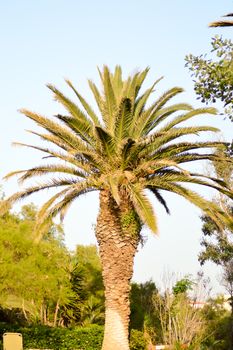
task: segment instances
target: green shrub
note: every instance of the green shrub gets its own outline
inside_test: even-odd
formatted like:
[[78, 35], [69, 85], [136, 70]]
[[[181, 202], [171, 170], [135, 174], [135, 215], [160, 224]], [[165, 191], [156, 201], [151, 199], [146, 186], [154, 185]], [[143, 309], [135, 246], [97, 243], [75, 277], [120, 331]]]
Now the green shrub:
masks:
[[134, 329], [132, 329], [130, 335], [130, 350], [145, 350], [146, 348], [147, 343], [142, 332], [138, 330]]
[[23, 337], [23, 343], [24, 349], [28, 349], [32, 348], [41, 349], [67, 350], [71, 350], [75, 349], [80, 350], [100, 350], [102, 342], [103, 336], [103, 327], [97, 325], [93, 325], [88, 327], [79, 327], [71, 329], [67, 328], [54, 328], [45, 326], [41, 326], [21, 327], [14, 326], [6, 324], [0, 324], [0, 346], [2, 346], [2, 335], [6, 332], [17, 332], [22, 333]]
[[[98, 325], [92, 325], [88, 327], [64, 328], [43, 326], [41, 325], [35, 325], [26, 327], [22, 327], [5, 323], [0, 323], [0, 350], [2, 347], [2, 335], [7, 332], [20, 332], [23, 336], [23, 345], [24, 349], [42, 349], [65, 350], [101, 350], [101, 346], [103, 338], [103, 327]], [[146, 342], [142, 332], [132, 329], [130, 336], [130, 350], [144, 350], [146, 347]]]

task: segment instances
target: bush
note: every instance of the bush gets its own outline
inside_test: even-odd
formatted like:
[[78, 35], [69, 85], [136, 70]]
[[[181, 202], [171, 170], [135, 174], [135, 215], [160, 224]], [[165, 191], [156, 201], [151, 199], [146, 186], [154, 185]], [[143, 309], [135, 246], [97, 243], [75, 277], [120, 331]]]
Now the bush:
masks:
[[142, 332], [135, 329], [132, 329], [130, 335], [130, 350], [145, 350], [146, 348], [147, 343]]
[[[98, 325], [92, 325], [88, 327], [64, 328], [43, 326], [41, 325], [36, 325], [25, 327], [21, 327], [17, 325], [12, 325], [5, 323], [0, 323], [0, 350], [2, 347], [2, 337], [5, 332], [17, 332], [23, 334], [23, 345], [24, 349], [42, 349], [65, 350], [101, 350], [101, 346], [103, 338], [103, 327]], [[130, 350], [144, 350], [146, 347], [146, 342], [142, 332], [132, 329], [130, 336]]]
[[93, 325], [88, 327], [78, 327], [73, 329], [65, 328], [53, 328], [45, 326], [41, 326], [21, 327], [14, 326], [6, 324], [0, 324], [0, 331], [1, 335], [0, 344], [2, 347], [2, 335], [6, 332], [17, 332], [22, 333], [23, 337], [23, 343], [24, 349], [43, 349], [66, 350], [71, 350], [75, 349], [80, 350], [100, 350], [102, 342], [103, 336], [103, 327], [97, 325]]

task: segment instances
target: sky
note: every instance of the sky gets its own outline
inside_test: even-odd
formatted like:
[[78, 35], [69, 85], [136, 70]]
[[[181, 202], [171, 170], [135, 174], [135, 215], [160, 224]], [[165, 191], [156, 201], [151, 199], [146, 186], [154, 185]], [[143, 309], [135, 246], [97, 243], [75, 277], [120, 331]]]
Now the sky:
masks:
[[[113, 70], [116, 64], [121, 64], [125, 76], [135, 71], [149, 66], [150, 70], [146, 85], [163, 76], [165, 77], [159, 85], [158, 94], [174, 86], [182, 86], [185, 90], [181, 100], [199, 107], [201, 102], [196, 101], [192, 80], [185, 66], [184, 56], [190, 53], [197, 55], [209, 52], [211, 39], [216, 34], [232, 39], [232, 28], [208, 28], [208, 23], [233, 10], [233, 2], [229, 0], [188, 0], [125, 0], [111, 1], [101, 0], [97, 1], [61, 0], [0, 0], [0, 93], [1, 99], [0, 174], [1, 178], [10, 171], [28, 168], [41, 163], [41, 155], [31, 150], [12, 147], [12, 142], [17, 141], [39, 145], [39, 141], [24, 130], [36, 130], [32, 122], [19, 113], [19, 108], [26, 108], [51, 117], [60, 111], [50, 92], [46, 87], [46, 83], [52, 83], [64, 92], [72, 96], [64, 82], [64, 78], [69, 78], [83, 95], [92, 101], [86, 79], [91, 79], [99, 83], [97, 68], [106, 64]], [[134, 274], [133, 279], [138, 282], [144, 282], [152, 278], [158, 286], [162, 284], [163, 276], [167, 271], [174, 272], [178, 277], [189, 273], [194, 275], [201, 269], [197, 259], [200, 248], [201, 231], [200, 212], [195, 207], [171, 194], [168, 198], [172, 215], [168, 216], [157, 203], [153, 204], [159, 220], [159, 234], [155, 236], [143, 228], [145, 240], [144, 248], [140, 247], [135, 259]], [[65, 241], [69, 249], [73, 250], [76, 244], [96, 244], [94, 233], [95, 222], [98, 211], [98, 195], [91, 193], [74, 204], [64, 221]], [[223, 138], [231, 140], [233, 124], [219, 116], [204, 120], [221, 129]], [[208, 263], [204, 268], [205, 275], [210, 276], [214, 294], [221, 290], [220, 283], [220, 270], [214, 265]], [[19, 186], [14, 179], [7, 182], [1, 181], [3, 188], [7, 196], [18, 190]], [[30, 197], [24, 204], [32, 201], [39, 205], [48, 197], [49, 193]]]

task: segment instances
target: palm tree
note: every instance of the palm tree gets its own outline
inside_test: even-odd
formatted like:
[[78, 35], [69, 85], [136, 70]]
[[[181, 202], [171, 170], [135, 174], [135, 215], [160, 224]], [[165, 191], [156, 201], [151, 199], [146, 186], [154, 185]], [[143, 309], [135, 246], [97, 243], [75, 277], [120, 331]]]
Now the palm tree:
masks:
[[30, 131], [45, 142], [46, 146], [17, 143], [45, 153], [44, 165], [38, 165], [26, 170], [15, 171], [7, 175], [6, 179], [18, 174], [20, 183], [42, 176], [44, 180], [34, 186], [29, 185], [23, 190], [10, 196], [2, 205], [2, 211], [24, 197], [44, 189], [61, 188], [40, 208], [36, 227], [40, 233], [47, 221], [58, 214], [63, 218], [73, 201], [83, 194], [93, 191], [99, 190], [100, 208], [97, 220], [96, 232], [103, 272], [105, 291], [105, 330], [102, 350], [128, 350], [129, 299], [130, 283], [133, 271], [133, 260], [139, 244], [142, 239], [140, 232], [143, 224], [147, 225], [153, 232], [157, 231], [156, 217], [147, 195], [147, 191], [152, 193], [157, 201], [161, 203], [169, 214], [168, 206], [160, 190], [178, 194], [197, 206], [215, 221], [220, 228], [225, 225], [232, 225], [232, 219], [214, 204], [183, 184], [198, 184], [216, 189], [232, 198], [233, 194], [224, 182], [184, 169], [181, 164], [203, 160], [222, 160], [212, 150], [223, 145], [221, 142], [197, 141], [189, 141], [184, 138], [204, 132], [217, 132], [216, 128], [209, 126], [180, 126], [180, 124], [200, 114], [215, 114], [216, 110], [212, 108], [193, 109], [190, 105], [181, 103], [166, 106], [172, 98], [182, 92], [182, 88], [176, 87], [167, 91], [148, 107], [146, 105], [153, 92], [157, 81], [145, 92], [140, 93], [142, 85], [148, 73], [148, 68], [123, 80], [121, 68], [117, 66], [112, 74], [106, 66], [99, 72], [102, 84], [101, 92], [91, 80], [89, 85], [98, 107], [98, 114], [67, 79], [67, 83], [78, 99], [80, 107], [65, 96], [55, 86], [47, 85], [54, 94], [55, 98], [68, 112], [63, 115], [59, 114], [52, 119], [24, 109], [21, 112], [46, 130], [46, 133]]
[[[233, 26], [233, 20], [220, 20], [222, 21], [217, 21], [209, 23], [209, 27], [224, 27]], [[233, 13], [229, 13], [229, 14], [222, 16], [225, 17], [233, 17]]]

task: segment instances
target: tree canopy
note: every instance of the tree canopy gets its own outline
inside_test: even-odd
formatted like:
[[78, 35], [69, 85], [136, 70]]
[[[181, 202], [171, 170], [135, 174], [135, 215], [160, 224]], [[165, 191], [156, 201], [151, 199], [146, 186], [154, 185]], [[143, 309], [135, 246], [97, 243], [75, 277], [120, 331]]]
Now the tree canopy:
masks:
[[196, 56], [192, 54], [187, 55], [185, 59], [186, 65], [191, 73], [194, 83], [194, 89], [199, 99], [205, 103], [214, 103], [219, 100], [220, 100], [225, 108], [224, 114], [225, 112], [232, 121], [233, 116], [232, 112], [233, 100], [233, 44], [231, 40], [216, 36], [212, 40], [211, 45], [212, 47], [209, 59], [206, 53], [199, 56]]

